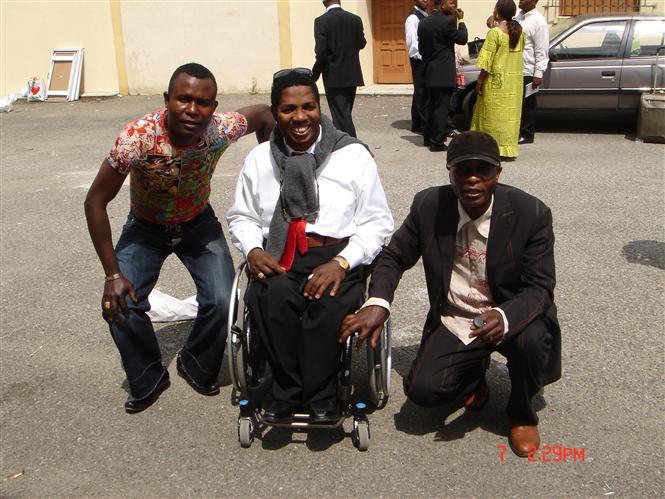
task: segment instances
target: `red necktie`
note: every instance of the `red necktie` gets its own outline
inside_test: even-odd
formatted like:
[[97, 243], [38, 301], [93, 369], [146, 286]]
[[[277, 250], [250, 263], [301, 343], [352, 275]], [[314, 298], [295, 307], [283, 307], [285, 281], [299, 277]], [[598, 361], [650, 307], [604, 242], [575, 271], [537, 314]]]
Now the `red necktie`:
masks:
[[295, 249], [302, 255], [306, 254], [308, 248], [305, 230], [306, 225], [306, 221], [301, 218], [291, 220], [288, 228], [287, 237], [282, 255], [279, 264], [287, 271], [291, 269], [295, 256]]

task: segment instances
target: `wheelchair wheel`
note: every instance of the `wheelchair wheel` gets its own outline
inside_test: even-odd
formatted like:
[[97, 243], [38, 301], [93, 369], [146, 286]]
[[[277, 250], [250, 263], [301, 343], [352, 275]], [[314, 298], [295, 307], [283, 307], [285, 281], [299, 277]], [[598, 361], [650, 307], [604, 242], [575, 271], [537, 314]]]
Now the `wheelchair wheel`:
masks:
[[391, 345], [392, 329], [391, 321], [389, 317], [384, 327], [379, 338], [379, 342], [376, 348], [372, 348], [368, 343], [367, 348], [367, 356], [370, 393], [370, 397], [373, 403], [379, 408], [383, 408], [387, 403], [390, 394], [392, 353]]
[[249, 281], [246, 263], [242, 262], [237, 268], [232, 286], [227, 324], [227, 356], [229, 368], [229, 372], [235, 392], [232, 396], [232, 401], [236, 399], [240, 395], [246, 393], [247, 386], [246, 371], [246, 361], [243, 346], [243, 335], [245, 331], [246, 320], [244, 302], [244, 297]]
[[354, 444], [359, 451], [364, 451], [368, 450], [370, 441], [369, 422], [367, 419], [354, 419], [353, 426], [352, 439]]
[[238, 417], [238, 437], [241, 447], [245, 448], [249, 448], [253, 442], [254, 438], [253, 431], [253, 423], [251, 418], [243, 417]]

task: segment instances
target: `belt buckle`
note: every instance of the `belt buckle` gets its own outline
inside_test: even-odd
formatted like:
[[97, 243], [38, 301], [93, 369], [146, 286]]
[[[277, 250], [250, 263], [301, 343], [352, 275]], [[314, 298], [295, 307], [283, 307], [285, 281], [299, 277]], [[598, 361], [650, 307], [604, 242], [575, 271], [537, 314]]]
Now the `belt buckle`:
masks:
[[165, 225], [165, 229], [168, 233], [173, 234], [181, 233], [182, 231], [182, 225], [178, 223], [173, 223], [175, 224], [167, 224]]

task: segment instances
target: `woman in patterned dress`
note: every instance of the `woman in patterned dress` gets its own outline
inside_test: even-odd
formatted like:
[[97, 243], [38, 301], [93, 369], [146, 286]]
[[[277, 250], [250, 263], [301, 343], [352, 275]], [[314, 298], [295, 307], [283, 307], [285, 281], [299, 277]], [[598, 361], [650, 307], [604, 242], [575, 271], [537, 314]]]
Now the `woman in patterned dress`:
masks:
[[516, 12], [516, 6], [512, 0], [500, 0], [495, 5], [494, 16], [498, 24], [488, 32], [476, 63], [481, 70], [476, 87], [477, 97], [470, 129], [489, 133], [498, 143], [501, 156], [508, 160], [518, 157], [518, 144], [523, 90], [523, 66], [522, 53], [524, 45], [524, 37], [520, 24], [512, 19]]

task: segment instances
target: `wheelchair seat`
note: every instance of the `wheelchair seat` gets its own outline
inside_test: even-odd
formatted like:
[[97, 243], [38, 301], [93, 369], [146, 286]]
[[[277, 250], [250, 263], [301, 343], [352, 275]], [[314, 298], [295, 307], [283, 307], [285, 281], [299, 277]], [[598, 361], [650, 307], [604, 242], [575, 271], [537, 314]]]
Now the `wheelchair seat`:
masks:
[[[254, 333], [250, 313], [244, 303], [244, 297], [250, 282], [250, 274], [246, 262], [242, 262], [237, 268], [232, 287], [227, 326], [227, 354], [230, 376], [233, 384], [232, 403], [240, 406], [240, 414], [238, 418], [238, 437], [242, 447], [250, 447], [255, 436], [260, 436], [262, 428], [266, 426], [286, 427], [295, 429], [320, 428], [336, 428], [342, 425], [346, 418], [353, 417], [353, 428], [351, 434], [354, 444], [361, 451], [367, 450], [369, 443], [369, 422], [366, 416], [367, 404], [363, 401], [351, 401], [353, 390], [351, 378], [351, 365], [353, 337], [348, 338], [347, 342], [342, 346], [340, 358], [341, 365], [338, 377], [338, 389], [341, 412], [341, 417], [336, 423], [316, 424], [309, 422], [307, 414], [296, 414], [293, 422], [281, 424], [269, 424], [262, 419], [261, 404], [267, 393], [271, 382], [270, 368], [259, 340]], [[389, 318], [381, 333], [377, 347], [373, 348], [366, 341], [366, 354], [369, 391], [371, 403], [379, 409], [385, 407], [389, 397], [391, 382], [391, 342], [392, 328]]]

